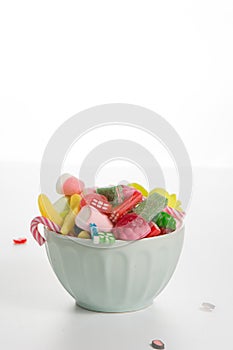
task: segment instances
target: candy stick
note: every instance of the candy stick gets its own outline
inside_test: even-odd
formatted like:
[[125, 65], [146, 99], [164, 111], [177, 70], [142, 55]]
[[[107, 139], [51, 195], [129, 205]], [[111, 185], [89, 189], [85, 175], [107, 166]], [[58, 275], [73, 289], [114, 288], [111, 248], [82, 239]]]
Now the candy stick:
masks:
[[59, 232], [60, 230], [60, 226], [59, 226], [48, 219], [42, 216], [37, 216], [39, 217], [35, 217], [31, 222], [30, 226], [30, 230], [34, 238], [38, 243], [40, 246], [44, 244], [46, 240], [44, 238], [40, 233], [38, 229], [38, 225], [41, 224], [42, 224], [48, 228], [50, 230], [55, 232]]
[[183, 220], [185, 216], [185, 212], [180, 211], [170, 207], [167, 207], [163, 209], [163, 211], [169, 214], [175, 218], [176, 219], [181, 221]]
[[132, 196], [127, 199], [121, 204], [114, 208], [113, 212], [112, 213], [110, 216], [110, 220], [113, 222], [115, 222], [122, 216], [130, 210], [137, 204], [142, 201], [142, 194], [139, 192], [137, 192], [135, 191]]
[[90, 223], [91, 238], [92, 238], [94, 244], [99, 244], [99, 236], [98, 229], [95, 223]]
[[70, 203], [70, 210], [66, 216], [65, 218], [60, 232], [64, 235], [66, 235], [73, 229], [75, 222], [75, 218], [78, 213], [80, 209], [81, 196], [77, 194], [75, 194], [71, 196]]

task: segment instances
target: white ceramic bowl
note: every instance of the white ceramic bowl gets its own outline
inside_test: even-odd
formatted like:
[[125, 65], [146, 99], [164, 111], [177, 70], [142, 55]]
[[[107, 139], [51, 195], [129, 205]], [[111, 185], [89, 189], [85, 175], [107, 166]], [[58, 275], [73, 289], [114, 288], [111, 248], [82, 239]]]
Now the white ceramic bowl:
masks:
[[87, 240], [69, 237], [54, 233], [45, 229], [46, 245], [46, 249], [50, 263], [56, 275], [63, 286], [73, 297], [80, 306], [90, 310], [108, 312], [122, 312], [138, 310], [148, 306], [153, 303], [153, 299], [164, 289], [171, 277], [175, 269], [182, 249], [184, 234], [184, 226], [172, 233], [152, 238], [147, 238], [132, 242], [118, 241], [112, 246], [94, 245], [91, 240]]

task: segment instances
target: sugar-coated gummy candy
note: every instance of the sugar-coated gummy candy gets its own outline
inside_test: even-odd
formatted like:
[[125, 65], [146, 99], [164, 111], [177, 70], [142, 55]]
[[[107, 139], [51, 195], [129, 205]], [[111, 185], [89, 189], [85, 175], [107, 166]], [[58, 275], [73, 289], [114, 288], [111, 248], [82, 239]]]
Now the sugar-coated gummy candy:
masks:
[[158, 227], [163, 228], [167, 228], [173, 230], [173, 231], [176, 230], [176, 220], [172, 216], [165, 212], [160, 212], [152, 219], [153, 223], [154, 221]]
[[38, 205], [42, 216], [49, 219], [50, 220], [59, 226], [62, 226], [64, 220], [62, 216], [57, 211], [52, 204], [49, 199], [45, 194], [40, 194], [38, 198]]
[[79, 194], [83, 191], [84, 187], [84, 182], [69, 174], [64, 174], [60, 176], [57, 181], [56, 188], [57, 193], [67, 195], [65, 196], [69, 196], [75, 194]]
[[110, 203], [114, 206], [119, 204], [123, 202], [124, 198], [123, 186], [121, 185], [117, 185], [119, 186], [113, 186], [101, 188], [97, 188], [96, 191], [97, 193], [105, 196]]
[[127, 185], [136, 189], [141, 192], [144, 197], [147, 197], [148, 195], [148, 191], [141, 185], [137, 183], [131, 183]]
[[143, 202], [139, 203], [137, 207], [133, 209], [133, 211], [141, 216], [148, 222], [149, 222], [160, 212], [166, 207], [167, 203], [167, 199], [159, 194], [157, 193], [151, 193]]
[[146, 236], [151, 230], [151, 229], [148, 223], [140, 216], [135, 213], [126, 213], [122, 218], [118, 220], [115, 226], [112, 230], [113, 233], [116, 239], [127, 240], [137, 240], [142, 238]]
[[90, 223], [95, 223], [98, 227], [100, 231], [109, 232], [112, 230], [113, 225], [112, 223], [106, 215], [101, 213], [95, 208], [91, 206], [87, 205], [83, 206], [75, 218], [75, 224], [79, 227], [83, 229], [83, 230], [90, 231]]
[[156, 188], [152, 190], [151, 190], [149, 194], [149, 195], [153, 193], [157, 193], [163, 196], [168, 199], [168, 204], [167, 202], [168, 207], [173, 208], [177, 210], [183, 211], [181, 207], [181, 202], [178, 200], [177, 199], [176, 194], [169, 194], [165, 189], [161, 188]]
[[82, 231], [78, 234], [78, 238], [86, 239], [90, 239], [91, 237], [90, 233], [87, 231]]

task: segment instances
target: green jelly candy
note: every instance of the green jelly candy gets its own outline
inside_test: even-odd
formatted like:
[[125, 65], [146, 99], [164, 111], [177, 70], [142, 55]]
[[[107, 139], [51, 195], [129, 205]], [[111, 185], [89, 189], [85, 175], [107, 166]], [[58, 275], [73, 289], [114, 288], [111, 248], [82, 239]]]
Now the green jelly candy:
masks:
[[113, 206], [122, 203], [124, 199], [123, 188], [120, 184], [119, 186], [115, 186], [102, 188], [97, 188], [96, 191], [98, 194], [103, 195], [104, 195]]
[[165, 212], [161, 212], [155, 216], [152, 220], [158, 227], [162, 228], [166, 228], [170, 229], [174, 231], [176, 228], [176, 222], [174, 218], [172, 216]]
[[111, 244], [115, 243], [115, 235], [114, 237], [113, 233], [109, 232], [99, 232], [99, 243]]
[[138, 204], [138, 206], [133, 209], [134, 212], [141, 216], [148, 222], [149, 222], [160, 212], [167, 206], [168, 199], [163, 196], [157, 193], [153, 193], [147, 197], [147, 199], [142, 202]]

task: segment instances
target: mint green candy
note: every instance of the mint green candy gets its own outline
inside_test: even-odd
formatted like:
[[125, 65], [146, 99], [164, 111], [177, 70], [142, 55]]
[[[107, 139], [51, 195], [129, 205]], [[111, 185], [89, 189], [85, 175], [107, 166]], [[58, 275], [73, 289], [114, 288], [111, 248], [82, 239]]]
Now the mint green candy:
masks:
[[102, 243], [109, 244], [113, 244], [115, 241], [115, 235], [114, 237], [113, 233], [109, 232], [99, 232], [99, 243], [102, 244], [100, 243], [104, 244]]
[[164, 197], [157, 193], [153, 193], [147, 197], [147, 199], [140, 203], [139, 203], [137, 207], [133, 209], [133, 211], [142, 217], [148, 222], [149, 222], [160, 212], [166, 207], [168, 202], [167, 198]]
[[162, 228], [166, 228], [170, 229], [174, 231], [176, 228], [176, 222], [174, 218], [172, 216], [165, 212], [161, 212], [155, 216], [152, 220], [158, 227]]

